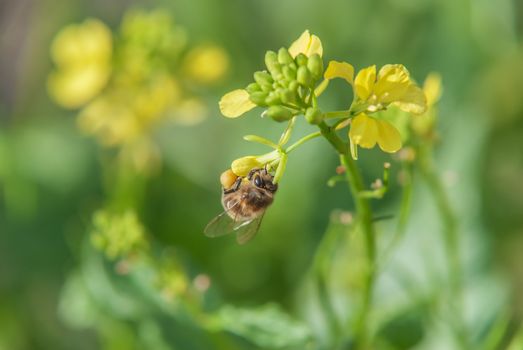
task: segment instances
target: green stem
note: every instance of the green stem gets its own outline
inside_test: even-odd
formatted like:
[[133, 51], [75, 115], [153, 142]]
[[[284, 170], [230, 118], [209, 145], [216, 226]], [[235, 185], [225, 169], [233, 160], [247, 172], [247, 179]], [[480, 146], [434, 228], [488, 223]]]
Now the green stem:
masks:
[[455, 315], [457, 324], [456, 335], [458, 341], [463, 349], [468, 349], [469, 342], [467, 333], [461, 313], [463, 304], [462, 270], [460, 254], [458, 224], [457, 218], [454, 212], [442, 181], [433, 164], [433, 148], [431, 143], [421, 143], [418, 149], [418, 156], [417, 161], [421, 174], [431, 191], [443, 223], [443, 237], [448, 263], [450, 282], [450, 291], [453, 302], [451, 306], [455, 309]]
[[288, 154], [294, 150], [295, 149], [299, 147], [303, 144], [310, 140], [318, 137], [321, 136], [321, 132], [316, 132], [305, 136], [294, 143], [287, 148], [285, 152]]
[[395, 232], [388, 246], [384, 250], [380, 257], [379, 267], [385, 266], [392, 252], [403, 237], [406, 231], [408, 221], [411, 211], [413, 184], [412, 178], [413, 174], [413, 165], [409, 162], [403, 162], [402, 166], [405, 176], [405, 184], [404, 182], [400, 208], [400, 212]]
[[333, 111], [324, 113], [324, 119], [343, 118], [347, 118], [351, 116], [351, 114], [350, 110], [342, 110], [340, 111]]
[[363, 288], [362, 305], [356, 320], [355, 336], [357, 349], [367, 349], [369, 345], [369, 330], [368, 321], [371, 308], [373, 290], [375, 278], [375, 267], [376, 249], [375, 234], [372, 219], [372, 211], [369, 199], [358, 195], [365, 189], [363, 179], [361, 174], [350, 154], [348, 149], [348, 145], [340, 139], [335, 130], [323, 122], [319, 126], [322, 134], [337, 151], [339, 154], [341, 164], [346, 168], [346, 175], [349, 186], [355, 205], [357, 214], [357, 218], [362, 228], [365, 240], [367, 263], [367, 268]]

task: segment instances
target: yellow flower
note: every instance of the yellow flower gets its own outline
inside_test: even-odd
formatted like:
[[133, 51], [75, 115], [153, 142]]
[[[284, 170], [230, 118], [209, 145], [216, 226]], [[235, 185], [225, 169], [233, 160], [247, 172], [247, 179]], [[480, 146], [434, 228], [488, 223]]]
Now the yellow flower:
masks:
[[309, 57], [317, 53], [321, 57], [323, 53], [323, 49], [321, 41], [316, 35], [311, 35], [309, 31], [305, 30], [297, 40], [293, 42], [289, 48], [289, 52], [294, 59], [298, 54], [302, 53]]
[[193, 49], [188, 53], [184, 60], [183, 67], [187, 76], [194, 81], [200, 84], [210, 84], [222, 78], [228, 69], [229, 65], [229, 58], [222, 48], [212, 45], [203, 45], [205, 46], [200, 46]]
[[436, 105], [440, 98], [442, 93], [442, 89], [441, 76], [437, 73], [430, 73], [426, 78], [423, 85], [423, 91], [427, 100], [427, 111], [418, 118], [413, 119], [411, 124], [413, 129], [416, 133], [425, 137], [432, 137], [436, 121]]
[[89, 19], [80, 24], [67, 26], [59, 32], [52, 43], [51, 54], [53, 60], [57, 66], [57, 70], [50, 74], [48, 81], [48, 91], [58, 104], [68, 108], [74, 108], [84, 105], [99, 93], [106, 85], [109, 79], [111, 71], [112, 45], [111, 31], [100, 21], [93, 19]]
[[427, 107], [426, 97], [422, 90], [410, 79], [410, 75], [406, 68], [402, 65], [397, 64], [395, 65], [384, 65], [376, 75], [376, 65], [374, 65], [363, 69], [359, 72], [354, 80], [354, 88], [357, 99], [357, 103], [365, 107], [365, 111], [374, 112], [385, 109], [390, 104], [394, 105], [407, 112], [415, 114], [421, 114], [425, 112]]
[[235, 118], [239, 117], [256, 106], [249, 98], [249, 94], [246, 90], [240, 89], [232, 91], [223, 96], [219, 102], [219, 107], [222, 114], [226, 117], [231, 118]]
[[143, 128], [131, 107], [116, 97], [103, 95], [93, 101], [80, 112], [78, 119], [78, 125], [81, 130], [87, 134], [96, 136], [101, 143], [106, 146], [110, 146], [121, 145], [127, 143], [141, 135]]
[[233, 173], [237, 176], [246, 176], [253, 169], [259, 168], [263, 168], [265, 165], [279, 160], [281, 156], [279, 152], [277, 150], [258, 156], [247, 156], [234, 160], [231, 165], [231, 169]]
[[[248, 91], [241, 89], [237, 89], [226, 94], [222, 97], [219, 103], [220, 111], [225, 117], [232, 118], [237, 118], [257, 106], [250, 100]], [[292, 43], [288, 51], [293, 58], [302, 53], [307, 56], [311, 56], [315, 54], [322, 55], [323, 51], [322, 45], [320, 39], [306, 30], [301, 35], [297, 40]]]
[[393, 153], [399, 150], [402, 146], [401, 135], [393, 125], [384, 120], [371, 117], [362, 112], [352, 120], [349, 134], [352, 157], [357, 160], [357, 147], [359, 146], [365, 148], [373, 148], [377, 143], [382, 150], [389, 153]]
[[354, 80], [354, 69], [352, 65], [346, 62], [330, 61], [328, 66], [324, 74], [324, 79], [330, 80], [336, 78], [341, 78], [345, 79], [348, 83], [352, 85]]
[[436, 104], [439, 100], [442, 94], [442, 82], [441, 75], [432, 71], [426, 78], [423, 85], [423, 90], [426, 96], [427, 104], [429, 108]]

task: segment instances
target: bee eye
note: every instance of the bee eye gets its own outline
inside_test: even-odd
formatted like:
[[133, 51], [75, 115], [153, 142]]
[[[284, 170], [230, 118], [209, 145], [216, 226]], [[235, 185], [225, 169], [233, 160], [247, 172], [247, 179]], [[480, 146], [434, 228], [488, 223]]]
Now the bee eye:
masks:
[[261, 178], [258, 176], [257, 175], [254, 179], [254, 182], [255, 186], [260, 187], [264, 186], [263, 185], [263, 182]]

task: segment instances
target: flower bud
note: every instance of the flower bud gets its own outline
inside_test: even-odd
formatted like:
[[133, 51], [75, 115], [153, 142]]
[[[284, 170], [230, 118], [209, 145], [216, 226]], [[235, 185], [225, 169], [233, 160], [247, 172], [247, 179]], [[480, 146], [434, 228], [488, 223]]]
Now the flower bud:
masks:
[[301, 66], [298, 68], [297, 75], [297, 81], [302, 85], [307, 86], [311, 86], [313, 81], [312, 80], [312, 76], [306, 66]]
[[271, 91], [265, 100], [266, 104], [270, 106], [273, 105], [277, 105], [281, 104], [281, 100], [279, 94], [274, 91]]
[[222, 186], [224, 189], [228, 189], [232, 187], [238, 177], [231, 169], [228, 169], [220, 175], [220, 182]]
[[306, 110], [305, 117], [308, 123], [317, 125], [317, 124], [321, 123], [323, 119], [323, 115], [320, 109], [315, 107], [311, 107]]
[[296, 95], [291, 90], [287, 89], [279, 89], [277, 92], [280, 97], [281, 101], [284, 103], [294, 103], [296, 100]]
[[291, 63], [295, 61], [289, 53], [287, 49], [282, 47], [278, 52], [278, 62], [283, 65], [286, 65]]
[[295, 59], [299, 67], [300, 66], [306, 66], [308, 61], [307, 55], [306, 57], [303, 53], [301, 53], [297, 55]]
[[272, 85], [273, 81], [273, 80], [270, 74], [269, 74], [265, 71], [258, 71], [254, 73], [254, 79], [260, 86], [267, 85]]
[[297, 81], [294, 81], [290, 82], [290, 83], [288, 87], [289, 90], [296, 94], [298, 90], [299, 85]]
[[310, 56], [308, 60], [307, 66], [308, 70], [312, 73], [314, 79], [316, 80], [320, 78], [322, 76], [323, 72], [323, 63], [322, 58], [317, 54], [313, 54], [315, 55]]
[[259, 84], [255, 83], [251, 83], [246, 87], [246, 91], [250, 93], [248, 94], [252, 94], [252, 93], [261, 91], [261, 88]]
[[284, 77], [288, 80], [292, 80], [291, 81], [296, 79], [296, 69], [292, 69], [292, 68], [288, 66], [284, 66], [282, 70], [283, 72]]
[[267, 92], [255, 92], [250, 94], [249, 99], [255, 104], [262, 107], [267, 106], [265, 99], [267, 98], [268, 94]]
[[282, 74], [282, 68], [280, 64], [278, 62], [278, 55], [273, 51], [267, 51], [266, 55], [265, 56], [265, 63], [268, 70], [274, 79], [277, 79], [278, 76]]
[[267, 108], [266, 115], [267, 115], [274, 120], [278, 122], [282, 122], [290, 120], [293, 116], [292, 112], [288, 109], [284, 107], [280, 106], [271, 106], [268, 110]]

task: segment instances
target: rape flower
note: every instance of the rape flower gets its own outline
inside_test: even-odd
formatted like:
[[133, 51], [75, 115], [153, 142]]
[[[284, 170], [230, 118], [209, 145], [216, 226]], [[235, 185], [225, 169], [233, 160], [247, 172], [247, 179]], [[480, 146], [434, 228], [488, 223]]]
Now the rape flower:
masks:
[[101, 22], [95, 19], [88, 19], [81, 24], [68, 26], [61, 30], [52, 43], [51, 56], [58, 68], [48, 77], [48, 89], [50, 94], [57, 103], [67, 108], [76, 108], [82, 106], [98, 94], [106, 85], [111, 74], [112, 44], [112, 36], [110, 30]]
[[323, 49], [321, 41], [316, 35], [311, 35], [309, 31], [305, 30], [297, 40], [293, 42], [289, 48], [289, 52], [294, 59], [298, 54], [302, 53], [306, 56], [309, 57], [316, 53], [321, 57], [323, 53]]
[[423, 92], [410, 78], [410, 74], [404, 66], [399, 64], [389, 64], [382, 67], [376, 76], [376, 65], [374, 65], [363, 69], [359, 72], [354, 80], [354, 87], [356, 98], [356, 105], [361, 107], [362, 111], [374, 112], [386, 109], [391, 104], [397, 106], [403, 111], [415, 114], [423, 114], [426, 110], [426, 98]]
[[282, 103], [289, 105], [296, 103], [300, 98], [297, 93], [298, 87], [313, 88], [323, 72], [323, 62], [321, 58], [323, 51], [320, 39], [306, 30], [297, 40], [292, 43], [289, 49], [281, 48], [278, 52], [268, 51], [265, 57], [265, 61], [268, 71], [261, 71], [254, 74], [255, 83], [251, 84], [245, 89], [238, 89], [225, 94], [219, 102], [220, 111], [227, 118], [237, 118], [257, 106], [265, 106], [280, 107], [277, 111], [273, 108], [268, 115], [279, 121], [289, 120], [297, 111], [278, 106]]
[[352, 158], [356, 159], [358, 158], [357, 149], [358, 146], [365, 148], [373, 148], [377, 143], [382, 150], [389, 153], [393, 153], [399, 150], [402, 146], [401, 135], [394, 126], [387, 121], [369, 116], [364, 113], [361, 113], [352, 120], [349, 134]]
[[419, 135], [427, 137], [432, 137], [436, 120], [436, 106], [441, 96], [442, 92], [441, 76], [437, 73], [430, 73], [426, 78], [423, 85], [423, 91], [426, 97], [427, 103], [427, 111], [418, 118], [412, 119], [412, 129]]
[[237, 176], [246, 176], [252, 169], [259, 168], [263, 168], [267, 164], [275, 162], [279, 162], [281, 156], [279, 152], [277, 150], [258, 156], [247, 156], [234, 160], [231, 165], [231, 169], [233, 173]]

